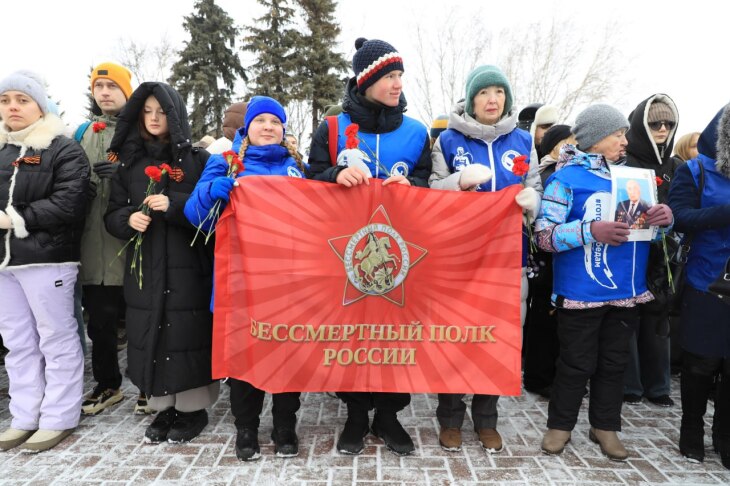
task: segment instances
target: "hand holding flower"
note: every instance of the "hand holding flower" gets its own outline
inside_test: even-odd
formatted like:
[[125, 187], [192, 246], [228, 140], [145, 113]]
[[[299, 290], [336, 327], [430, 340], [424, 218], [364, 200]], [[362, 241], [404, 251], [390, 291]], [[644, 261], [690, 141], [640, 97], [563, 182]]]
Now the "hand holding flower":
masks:
[[537, 191], [531, 187], [525, 187], [515, 196], [515, 200], [520, 207], [522, 207], [526, 214], [528, 224], [532, 223], [536, 218], [539, 212], [541, 199]]
[[214, 200], [222, 200], [228, 202], [230, 199], [230, 193], [236, 182], [233, 178], [226, 176], [218, 176], [211, 183], [209, 190], [210, 197]]
[[142, 233], [145, 232], [151, 222], [151, 217], [145, 214], [141, 211], [138, 211], [131, 214], [128, 221], [129, 226], [135, 230]]
[[157, 211], [166, 212], [169, 207], [169, 199], [167, 195], [161, 194], [155, 194], [146, 197], [143, 201], [143, 204], [146, 204], [152, 210]]

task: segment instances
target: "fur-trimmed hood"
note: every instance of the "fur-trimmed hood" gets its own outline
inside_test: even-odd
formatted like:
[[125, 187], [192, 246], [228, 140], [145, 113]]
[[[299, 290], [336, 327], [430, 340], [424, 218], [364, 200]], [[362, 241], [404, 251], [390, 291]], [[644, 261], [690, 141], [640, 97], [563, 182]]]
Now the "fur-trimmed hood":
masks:
[[[719, 123], [715, 125], [716, 142], [715, 144], [716, 152], [716, 169], [726, 177], [730, 179], [730, 103], [717, 114], [720, 115]], [[705, 136], [704, 131], [701, 138]]]
[[[645, 166], [649, 164], [656, 164], [661, 165], [670, 158], [678, 125], [669, 131], [667, 141], [659, 146], [655, 143], [648, 125], [649, 108], [653, 102], [661, 102], [669, 106], [673, 113], [675, 121], [679, 122], [679, 115], [674, 101], [665, 94], [658, 93], [651, 96], [640, 103], [629, 116], [630, 127], [626, 134], [628, 144], [626, 149], [629, 165], [636, 165]], [[631, 159], [636, 159], [640, 164], [633, 164]]]
[[[53, 140], [60, 135], [64, 134], [66, 127], [60, 118], [56, 115], [48, 113], [34, 124], [30, 131], [20, 143], [28, 149], [37, 150], [44, 150], [48, 148]], [[12, 134], [7, 129], [6, 123], [0, 123], [0, 148], [4, 147], [11, 140]], [[12, 144], [17, 145], [17, 143]]]
[[484, 141], [490, 143], [500, 136], [511, 133], [517, 126], [518, 113], [514, 107], [494, 125], [486, 125], [481, 123], [465, 112], [465, 102], [462, 101], [455, 104], [449, 116], [448, 128], [456, 130], [466, 136]]

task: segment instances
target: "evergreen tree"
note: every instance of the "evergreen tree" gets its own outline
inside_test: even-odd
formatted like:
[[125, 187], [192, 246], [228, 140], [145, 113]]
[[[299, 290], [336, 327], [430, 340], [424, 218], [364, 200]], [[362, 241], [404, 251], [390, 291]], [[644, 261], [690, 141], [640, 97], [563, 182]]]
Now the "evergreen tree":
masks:
[[89, 73], [87, 76], [87, 83], [86, 96], [87, 100], [86, 111], [87, 109], [86, 118], [91, 120], [94, 116], [101, 115], [101, 111], [94, 98], [93, 93], [91, 86], [91, 75], [93, 71], [93, 65], [89, 69]]
[[349, 63], [341, 53], [335, 51], [337, 44], [337, 37], [340, 33], [341, 29], [334, 17], [337, 2], [332, 0], [296, 0], [304, 13], [304, 20], [310, 33], [302, 38], [299, 49], [300, 57], [301, 79], [306, 80], [303, 85], [306, 89], [306, 96], [312, 105], [312, 133], [315, 130], [327, 105], [340, 102], [344, 89], [343, 78], [349, 67]]
[[290, 27], [294, 16], [294, 9], [288, 5], [287, 0], [258, 0], [267, 10], [263, 16], [255, 20], [256, 25], [244, 27], [248, 34], [244, 39], [242, 50], [251, 52], [256, 55], [256, 61], [249, 69], [253, 74], [253, 81], [250, 87], [253, 93], [272, 97], [285, 106], [291, 101], [301, 99], [303, 86], [297, 75], [298, 68], [301, 64], [297, 50], [301, 48], [301, 34]]
[[225, 109], [230, 105], [237, 76], [247, 80], [246, 73], [234, 49], [237, 30], [228, 14], [211, 0], [199, 0], [194, 7], [195, 11], [189, 16], [184, 17], [183, 27], [191, 36], [180, 53], [180, 58], [173, 66], [169, 83], [174, 86], [189, 105], [192, 99], [192, 108], [189, 115], [194, 139], [198, 139], [207, 134], [212, 133], [218, 138], [222, 133], [222, 120]]

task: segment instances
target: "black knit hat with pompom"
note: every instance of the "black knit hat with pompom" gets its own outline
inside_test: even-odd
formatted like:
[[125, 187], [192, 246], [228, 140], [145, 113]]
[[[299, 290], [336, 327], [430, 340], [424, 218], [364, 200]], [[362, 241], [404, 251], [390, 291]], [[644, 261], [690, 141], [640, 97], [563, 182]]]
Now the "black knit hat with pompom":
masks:
[[403, 61], [400, 55], [393, 46], [386, 42], [374, 39], [370, 40], [363, 38], [358, 38], [355, 42], [355, 46], [357, 50], [353, 58], [353, 68], [357, 81], [358, 89], [359, 93], [364, 94], [366, 90], [386, 74], [392, 71], [398, 70], [404, 71]]

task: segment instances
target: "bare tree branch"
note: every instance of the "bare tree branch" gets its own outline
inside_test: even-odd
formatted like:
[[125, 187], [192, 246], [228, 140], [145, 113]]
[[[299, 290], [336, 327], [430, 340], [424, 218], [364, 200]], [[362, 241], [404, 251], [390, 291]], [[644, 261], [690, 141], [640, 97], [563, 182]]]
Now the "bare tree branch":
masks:
[[177, 51], [172, 45], [166, 34], [159, 41], [151, 45], [137, 42], [130, 37], [118, 39], [117, 56], [121, 64], [128, 68], [132, 73], [138, 84], [147, 81], [166, 81], [171, 73], [171, 69], [177, 55]]

